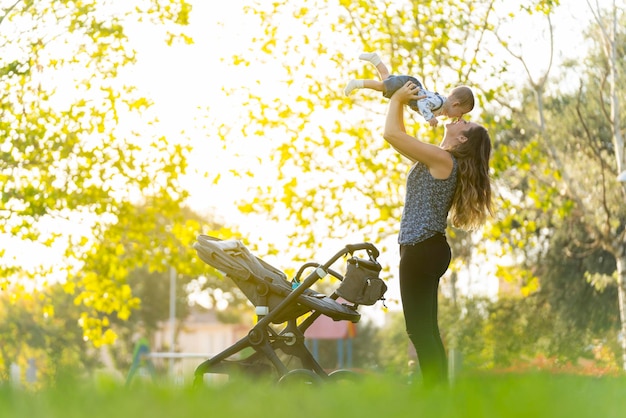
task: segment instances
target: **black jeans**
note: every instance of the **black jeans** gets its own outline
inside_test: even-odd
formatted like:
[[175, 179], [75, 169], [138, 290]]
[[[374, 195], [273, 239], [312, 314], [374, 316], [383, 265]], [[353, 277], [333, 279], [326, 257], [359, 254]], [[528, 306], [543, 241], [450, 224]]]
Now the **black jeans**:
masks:
[[412, 245], [401, 245], [400, 250], [400, 291], [407, 332], [416, 350], [422, 375], [424, 386], [429, 387], [447, 383], [447, 358], [439, 330], [437, 315], [438, 307], [438, 287], [441, 276], [446, 272], [451, 260], [451, 251], [444, 235], [438, 234], [422, 242]]

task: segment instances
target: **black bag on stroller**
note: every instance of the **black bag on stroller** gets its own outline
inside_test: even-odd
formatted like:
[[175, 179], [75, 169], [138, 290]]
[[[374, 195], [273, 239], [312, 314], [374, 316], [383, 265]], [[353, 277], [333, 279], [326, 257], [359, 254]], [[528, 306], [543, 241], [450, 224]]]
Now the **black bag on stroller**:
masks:
[[341, 284], [336, 291], [339, 296], [352, 303], [363, 305], [372, 305], [379, 300], [384, 300], [383, 296], [387, 289], [387, 287], [383, 280], [378, 277], [382, 267], [375, 261], [353, 257], [348, 260], [347, 270]]

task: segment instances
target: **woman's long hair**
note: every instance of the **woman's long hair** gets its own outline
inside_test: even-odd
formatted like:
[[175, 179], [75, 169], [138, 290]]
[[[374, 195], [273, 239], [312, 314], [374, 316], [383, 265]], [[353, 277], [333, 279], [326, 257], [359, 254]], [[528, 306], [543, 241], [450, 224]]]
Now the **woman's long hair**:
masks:
[[458, 169], [457, 185], [450, 212], [452, 223], [455, 227], [468, 230], [475, 229], [484, 223], [488, 215], [493, 215], [491, 185], [489, 174], [489, 162], [491, 151], [491, 141], [487, 130], [481, 126], [473, 126], [463, 133], [468, 139], [466, 142], [457, 145], [448, 151], [457, 159]]

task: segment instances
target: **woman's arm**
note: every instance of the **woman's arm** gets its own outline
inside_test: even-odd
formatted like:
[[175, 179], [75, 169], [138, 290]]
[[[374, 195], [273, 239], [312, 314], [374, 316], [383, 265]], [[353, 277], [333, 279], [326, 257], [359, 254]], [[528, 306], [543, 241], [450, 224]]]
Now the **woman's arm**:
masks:
[[396, 91], [390, 100], [383, 136], [388, 143], [401, 154], [413, 161], [418, 161], [428, 166], [433, 177], [438, 178], [447, 178], [450, 174], [452, 170], [452, 159], [449, 153], [437, 146], [419, 141], [414, 137], [407, 134], [404, 123], [404, 104], [410, 100], [418, 98], [415, 93], [416, 88], [410, 89], [410, 82]]
[[392, 145], [393, 148], [400, 154], [406, 158], [410, 160], [411, 160], [412, 163], [415, 163], [417, 160], [414, 159], [408, 155], [405, 154], [400, 150]]

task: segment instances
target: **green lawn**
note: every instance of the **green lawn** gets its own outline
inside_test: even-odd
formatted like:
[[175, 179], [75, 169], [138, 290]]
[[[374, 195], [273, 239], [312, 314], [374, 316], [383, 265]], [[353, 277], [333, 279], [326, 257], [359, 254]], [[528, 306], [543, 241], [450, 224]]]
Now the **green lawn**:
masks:
[[47, 418], [142, 418], [215, 417], [330, 418], [369, 417], [392, 418], [402, 417], [499, 418], [518, 417], [522, 418], [557, 417], [626, 418], [626, 377], [591, 377], [542, 374], [465, 376], [448, 389], [426, 392], [416, 387], [407, 385], [397, 376], [370, 376], [358, 383], [325, 384], [318, 386], [299, 386], [281, 387], [265, 382], [255, 383], [248, 381], [194, 389], [189, 387], [171, 387], [143, 383], [128, 389], [119, 384], [107, 382], [96, 384], [75, 384], [40, 391], [18, 390], [5, 387], [0, 389], [0, 417]]

